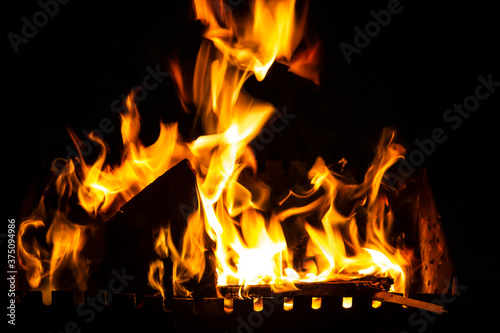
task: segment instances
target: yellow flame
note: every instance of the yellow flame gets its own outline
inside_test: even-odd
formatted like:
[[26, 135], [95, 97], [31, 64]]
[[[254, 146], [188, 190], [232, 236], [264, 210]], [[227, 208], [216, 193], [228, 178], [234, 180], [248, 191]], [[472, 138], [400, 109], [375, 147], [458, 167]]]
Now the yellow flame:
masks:
[[[32, 246], [18, 246], [18, 256], [20, 259], [19, 264], [27, 273], [28, 282], [31, 287], [34, 288], [38, 287], [42, 278], [46, 275], [42, 263], [42, 256], [41, 252], [42, 248], [41, 248], [35, 238]], [[28, 230], [32, 228], [36, 228], [45, 227], [44, 222], [39, 220], [26, 220], [20, 225], [18, 236], [23, 243], [20, 244], [26, 244], [26, 240], [22, 238]]]
[[[83, 290], [88, 276], [88, 266], [81, 254], [90, 226], [77, 224], [69, 219], [64, 204], [68, 198], [76, 196], [79, 204], [91, 218], [106, 217], [183, 158], [188, 158], [196, 171], [198, 208], [188, 218], [186, 230], [180, 247], [175, 246], [169, 227], [159, 228], [154, 246], [159, 258], [151, 263], [148, 276], [150, 285], [165, 296], [164, 259], [169, 257], [173, 264], [173, 288], [176, 295], [189, 296], [193, 292], [186, 287], [187, 282], [201, 279], [205, 270], [208, 251], [214, 251], [218, 285], [237, 285], [270, 284], [276, 291], [294, 289], [294, 283], [358, 278], [367, 275], [390, 276], [395, 279], [394, 291], [404, 292], [406, 268], [410, 262], [405, 249], [396, 248], [387, 241], [393, 222], [387, 197], [380, 188], [384, 172], [403, 155], [404, 149], [393, 141], [392, 132], [384, 132], [375, 157], [361, 184], [352, 184], [330, 170], [322, 158], [318, 158], [308, 174], [310, 188], [302, 193], [290, 192], [277, 209], [268, 211], [271, 188], [258, 179], [256, 168], [257, 163], [249, 144], [259, 133], [274, 112], [274, 107], [269, 103], [254, 99], [244, 90], [244, 83], [253, 74], [259, 81], [263, 80], [274, 62], [279, 61], [295, 66], [293, 71], [316, 82], [318, 75], [302, 73], [307, 66], [312, 66], [317, 48], [294, 59], [294, 52], [303, 38], [305, 15], [297, 17], [295, 0], [270, 1], [258, 0], [250, 2], [251, 14], [241, 20], [235, 20], [230, 12], [216, 12], [211, 1], [194, 0], [195, 17], [207, 26], [195, 65], [192, 87], [188, 87], [179, 63], [171, 61], [172, 78], [184, 107], [193, 104], [196, 110], [195, 120], [202, 124], [203, 134], [191, 142], [183, 142], [176, 124], [161, 124], [159, 137], [154, 144], [145, 147], [139, 139], [140, 117], [131, 94], [126, 101], [127, 112], [121, 115], [121, 132], [123, 143], [122, 162], [113, 166], [107, 164], [107, 145], [96, 135], [89, 137], [101, 147], [100, 156], [92, 163], [86, 163], [81, 155], [78, 167], [70, 160], [54, 182], [60, 202], [57, 212], [53, 217], [44, 210], [42, 201], [35, 218], [24, 221], [19, 232], [21, 264], [27, 270], [30, 287], [37, 288], [48, 275], [51, 290], [61, 286], [57, 278], [62, 270], [70, 268], [75, 276], [75, 284]], [[304, 253], [298, 254], [287, 241], [285, 230], [290, 222], [300, 226], [299, 234], [307, 239]], [[30, 242], [23, 237], [28, 229], [47, 227], [47, 243], [53, 246], [47, 251], [34, 240]], [[357, 209], [366, 210], [366, 235], [361, 235], [358, 230]], [[287, 208], [286, 202], [295, 198], [308, 199], [307, 204]], [[350, 210], [337, 206], [339, 201], [354, 203]], [[311, 307], [319, 308], [321, 300], [316, 298]], [[78, 144], [79, 139], [71, 132], [72, 139]], [[293, 307], [292, 302], [284, 307]]]

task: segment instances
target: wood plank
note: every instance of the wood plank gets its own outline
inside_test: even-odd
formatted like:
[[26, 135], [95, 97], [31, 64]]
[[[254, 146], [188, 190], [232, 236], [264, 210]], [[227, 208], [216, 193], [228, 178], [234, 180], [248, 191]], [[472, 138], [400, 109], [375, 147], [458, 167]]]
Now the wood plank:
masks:
[[296, 289], [291, 288], [283, 291], [279, 290], [273, 290], [270, 285], [253, 285], [245, 287], [238, 285], [217, 286], [221, 294], [224, 298], [256, 297], [273, 297], [282, 296], [287, 297], [300, 296], [323, 297], [348, 297], [366, 295], [371, 295], [380, 291], [387, 291], [393, 283], [393, 279], [386, 277], [375, 278], [371, 277], [366, 279], [347, 280], [309, 283], [295, 283]]
[[439, 314], [444, 314], [448, 312], [442, 306], [432, 303], [430, 303], [413, 299], [383, 291], [375, 293], [372, 297], [374, 299], [383, 302], [387, 302], [404, 305], [429, 311]]

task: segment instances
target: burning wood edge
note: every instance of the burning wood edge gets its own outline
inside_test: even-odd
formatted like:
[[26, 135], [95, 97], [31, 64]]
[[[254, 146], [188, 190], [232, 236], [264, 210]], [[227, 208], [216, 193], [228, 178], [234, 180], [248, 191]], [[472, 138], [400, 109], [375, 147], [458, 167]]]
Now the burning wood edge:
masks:
[[294, 283], [297, 289], [287, 290], [282, 292], [273, 290], [270, 285], [252, 285], [245, 288], [239, 285], [230, 285], [218, 287], [220, 293], [226, 298], [236, 298], [257, 296], [260, 297], [275, 297], [280, 295], [286, 297], [300, 296], [321, 297], [345, 297], [366, 295], [370, 295], [382, 291], [387, 291], [394, 282], [392, 278], [388, 277], [372, 277], [363, 279], [340, 281], [335, 281], [308, 283]]
[[282, 296], [285, 297], [301, 296], [316, 297], [341, 297], [370, 296], [374, 300], [398, 304], [433, 312], [437, 314], [446, 314], [447, 312], [442, 306], [435, 304], [417, 300], [387, 292], [394, 281], [389, 277], [364, 277], [366, 278], [344, 281], [336, 281], [309, 283], [295, 283], [297, 289], [280, 292], [273, 290], [270, 285], [256, 285], [248, 286], [246, 289], [239, 285], [218, 286], [219, 291], [224, 298], [231, 298], [272, 297]]
[[383, 291], [375, 293], [371, 299], [383, 302], [387, 302], [404, 305], [429, 311], [433, 312], [437, 314], [445, 314], [448, 312], [442, 306], [435, 304], [417, 300], [390, 293], [388, 292]]

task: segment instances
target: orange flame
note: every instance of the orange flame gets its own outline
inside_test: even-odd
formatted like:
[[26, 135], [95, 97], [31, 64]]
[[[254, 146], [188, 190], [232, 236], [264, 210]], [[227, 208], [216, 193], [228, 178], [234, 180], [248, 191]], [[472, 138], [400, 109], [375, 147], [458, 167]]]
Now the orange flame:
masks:
[[[129, 113], [121, 114], [122, 125], [121, 131], [124, 148], [121, 165], [113, 168], [109, 165], [105, 164], [107, 155], [106, 146], [99, 137], [94, 135], [90, 137], [101, 146], [102, 151], [97, 161], [90, 165], [82, 162], [82, 182], [78, 189], [79, 204], [90, 214], [104, 213], [115, 210], [166, 171], [172, 166], [174, 150], [176, 146], [177, 134], [177, 124], [169, 125], [161, 124], [160, 133], [156, 142], [150, 146], [146, 147], [139, 141], [140, 119], [138, 111], [134, 103], [132, 94], [130, 94], [125, 102]], [[73, 135], [75, 141], [78, 139]]]
[[[259, 133], [274, 111], [272, 104], [254, 99], [245, 92], [243, 85], [252, 74], [261, 82], [275, 60], [290, 64], [292, 71], [316, 82], [320, 76], [306, 69], [314, 68], [318, 45], [294, 58], [294, 52], [303, 38], [305, 14], [297, 19], [294, 0], [266, 1], [251, 1], [251, 14], [242, 21], [234, 20], [230, 11], [221, 15], [213, 7], [213, 1], [194, 0], [195, 17], [208, 27], [198, 53], [191, 90], [187, 87], [179, 63], [172, 61], [172, 76], [184, 107], [189, 103], [196, 107], [196, 120], [202, 124], [205, 133], [192, 142], [182, 142], [176, 124], [162, 124], [157, 142], [145, 147], [139, 139], [140, 118], [131, 94], [126, 102], [128, 112], [122, 115], [121, 131], [124, 149], [121, 163], [115, 166], [106, 164], [107, 147], [98, 136], [90, 136], [101, 148], [101, 155], [91, 164], [86, 163], [81, 155], [79, 168], [70, 160], [55, 181], [59, 203], [56, 214], [48, 214], [41, 203], [34, 218], [24, 221], [19, 232], [19, 257], [28, 274], [30, 286], [36, 289], [48, 275], [51, 291], [61, 286], [57, 278], [60, 271], [70, 268], [76, 277], [75, 284], [84, 290], [89, 268], [80, 253], [90, 226], [77, 224], [67, 216], [65, 203], [68, 197], [77, 196], [79, 204], [91, 218], [106, 217], [183, 158], [188, 158], [197, 172], [198, 208], [189, 217], [181, 248], [175, 247], [168, 227], [159, 230], [155, 245], [159, 259], [150, 263], [149, 284], [165, 297], [163, 257], [173, 261], [173, 285], [176, 295], [190, 296], [191, 292], [184, 284], [193, 279], [201, 279], [205, 270], [207, 250], [214, 250], [218, 285], [235, 284], [245, 286], [255, 284], [270, 284], [277, 290], [295, 288], [294, 283], [358, 278], [367, 275], [392, 276], [395, 280], [394, 291], [404, 292], [406, 270], [410, 262], [404, 249], [395, 248], [387, 241], [393, 220], [387, 198], [380, 187], [384, 173], [405, 151], [400, 145], [393, 143], [392, 132], [383, 135], [374, 161], [361, 184], [349, 184], [342, 176], [331, 171], [320, 156], [308, 174], [310, 189], [304, 193], [290, 192], [277, 210], [268, 211], [271, 189], [258, 178], [255, 157], [248, 145]], [[308, 241], [304, 255], [296, 254], [284, 235], [287, 225], [296, 223]], [[26, 230], [47, 227], [47, 243], [54, 245], [49, 251], [35, 241], [26, 239]], [[366, 212], [366, 233], [362, 236], [358, 231], [357, 211], [361, 209]], [[288, 207], [293, 198], [308, 199], [304, 206]], [[353, 203], [350, 211], [339, 208], [339, 201]], [[72, 139], [77, 143], [77, 136], [71, 132]], [[320, 300], [316, 300], [314, 307], [320, 307]]]
[[[67, 201], [78, 183], [75, 173], [74, 164], [70, 161], [66, 167], [61, 171], [55, 182], [55, 189], [58, 195], [57, 209], [53, 212], [47, 212], [43, 198], [33, 218], [23, 221], [20, 227], [18, 236], [19, 242], [18, 253], [20, 260], [20, 266], [26, 270], [29, 285], [33, 288], [37, 288], [46, 276], [49, 280], [45, 282], [43, 288], [50, 291], [69, 284], [76, 285], [81, 289], [85, 287], [88, 271], [87, 262], [80, 254], [85, 241], [84, 233], [88, 226], [72, 223], [67, 216]], [[32, 235], [27, 239], [30, 232], [47, 228], [47, 223], [49, 226], [46, 232], [45, 241], [50, 249], [50, 251], [40, 245], [36, 238]], [[72, 272], [73, 281], [68, 282], [66, 275], [67, 270]], [[44, 293], [44, 302], [50, 303], [50, 293]], [[49, 187], [46, 191], [50, 191]]]

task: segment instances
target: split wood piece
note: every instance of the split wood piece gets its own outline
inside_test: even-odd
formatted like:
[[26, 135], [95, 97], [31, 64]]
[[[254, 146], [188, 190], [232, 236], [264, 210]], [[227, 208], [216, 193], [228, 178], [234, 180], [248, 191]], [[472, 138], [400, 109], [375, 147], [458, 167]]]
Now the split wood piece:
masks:
[[[426, 171], [424, 170], [421, 177], [420, 192], [418, 200], [418, 227], [419, 243], [422, 265], [421, 275], [422, 277], [422, 288], [417, 292], [424, 293], [447, 293], [450, 286], [450, 282], [454, 273], [454, 269], [443, 227], [439, 216], [431, 189]], [[452, 295], [457, 295], [456, 284], [451, 284], [451, 291]]]
[[432, 303], [430, 303], [413, 299], [383, 291], [375, 293], [371, 299], [383, 302], [387, 302], [404, 305], [429, 311], [439, 314], [445, 314], [448, 312], [442, 306]]
[[321, 297], [348, 297], [374, 294], [380, 291], [387, 291], [393, 283], [393, 279], [388, 277], [380, 277], [378, 278], [358, 279], [354, 280], [336, 281], [308, 283], [295, 283], [296, 290], [278, 291], [273, 291], [270, 285], [255, 285], [249, 286], [245, 289], [238, 285], [218, 286], [220, 293], [226, 298], [230, 298], [251, 297], [255, 296], [260, 297], [275, 297], [279, 295], [286, 297], [300, 296]]
[[[120, 272], [125, 271], [127, 275], [135, 277], [127, 286], [126, 292], [147, 293], [149, 265], [156, 260], [162, 260], [164, 264], [165, 299], [173, 297], [173, 290], [171, 282], [172, 270], [172, 261], [168, 258], [160, 258], [154, 248], [156, 233], [160, 228], [169, 228], [173, 244], [181, 253], [183, 238], [187, 225], [189, 215], [198, 208], [196, 173], [187, 159], [181, 161], [139, 192], [126, 203], [100, 226], [100, 238], [93, 237], [88, 246], [102, 246], [103, 260], [94, 260], [92, 269], [91, 282], [92, 290], [96, 292], [108, 285], [113, 276], [110, 272], [114, 270]], [[216, 295], [216, 278], [215, 269], [211, 263], [210, 253], [207, 251], [206, 269], [200, 281], [199, 277], [195, 277], [196, 283], [191, 283], [190, 289], [195, 297], [208, 297]]]

